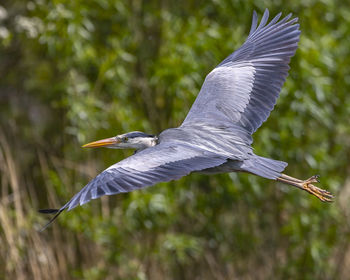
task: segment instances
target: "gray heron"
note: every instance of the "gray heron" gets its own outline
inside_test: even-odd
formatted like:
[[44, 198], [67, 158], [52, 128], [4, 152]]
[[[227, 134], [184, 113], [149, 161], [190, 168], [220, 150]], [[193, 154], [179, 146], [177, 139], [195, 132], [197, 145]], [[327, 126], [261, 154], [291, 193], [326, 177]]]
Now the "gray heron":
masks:
[[252, 24], [248, 37], [242, 46], [225, 59], [207, 75], [200, 91], [186, 118], [179, 127], [165, 130], [157, 136], [135, 131], [83, 145], [87, 148], [102, 147], [121, 149], [136, 149], [133, 155], [109, 167], [92, 180], [59, 209], [44, 209], [39, 211], [43, 213], [52, 213], [56, 214], [44, 228], [48, 225], [64, 210], [69, 211], [78, 206], [105, 195], [115, 195], [151, 186], [157, 183], [176, 180], [193, 172], [200, 172], [208, 174], [234, 172], [246, 172], [272, 180], [276, 180], [308, 192], [326, 203], [332, 201], [333, 195], [329, 192], [315, 186], [318, 181], [318, 175], [305, 180], [296, 179], [282, 173], [288, 165], [284, 162], [255, 155], [252, 148], [252, 135], [266, 120], [273, 109], [282, 86], [288, 74], [290, 60], [297, 48], [300, 34], [298, 20], [289, 15], [280, 20], [281, 12], [268, 23], [269, 13], [266, 8], [259, 25], [256, 12], [253, 13]]

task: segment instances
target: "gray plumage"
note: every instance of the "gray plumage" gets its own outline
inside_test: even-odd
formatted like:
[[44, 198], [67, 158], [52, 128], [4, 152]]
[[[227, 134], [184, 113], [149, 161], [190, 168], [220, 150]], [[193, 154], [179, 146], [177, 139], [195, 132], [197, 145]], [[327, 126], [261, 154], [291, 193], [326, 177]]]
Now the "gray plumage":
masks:
[[[279, 21], [281, 14], [279, 14], [268, 23], [269, 13], [266, 9], [258, 27], [257, 13], [253, 14], [252, 26], [248, 37], [244, 44], [236, 51], [230, 55], [208, 74], [198, 95], [186, 118], [180, 127], [164, 130], [148, 147], [117, 163], [108, 168], [91, 181], [64, 206], [51, 212], [59, 212], [56, 216], [65, 209], [70, 210], [77, 206], [104, 195], [112, 195], [146, 187], [157, 183], [178, 179], [192, 172], [215, 173], [240, 171], [249, 172], [270, 179], [277, 179], [288, 163], [266, 158], [255, 155], [251, 147], [252, 141], [252, 135], [268, 117], [275, 104], [282, 86], [288, 74], [290, 59], [296, 51], [300, 33], [296, 18], [291, 19], [291, 14]], [[134, 138], [142, 136], [152, 138], [153, 136], [137, 132], [133, 134]]]

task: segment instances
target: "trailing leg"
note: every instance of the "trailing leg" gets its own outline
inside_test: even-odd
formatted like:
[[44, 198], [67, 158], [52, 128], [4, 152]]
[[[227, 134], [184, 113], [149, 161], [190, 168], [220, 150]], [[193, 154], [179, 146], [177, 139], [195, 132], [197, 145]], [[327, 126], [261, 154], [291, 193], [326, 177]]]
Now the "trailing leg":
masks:
[[318, 180], [319, 176], [315, 175], [306, 180], [302, 180], [283, 174], [281, 174], [281, 176], [277, 178], [277, 180], [286, 184], [294, 186], [298, 188], [306, 191], [320, 199], [321, 201], [326, 202], [332, 202], [334, 198], [334, 196], [329, 192], [313, 185], [313, 183], [317, 183], [320, 181]]

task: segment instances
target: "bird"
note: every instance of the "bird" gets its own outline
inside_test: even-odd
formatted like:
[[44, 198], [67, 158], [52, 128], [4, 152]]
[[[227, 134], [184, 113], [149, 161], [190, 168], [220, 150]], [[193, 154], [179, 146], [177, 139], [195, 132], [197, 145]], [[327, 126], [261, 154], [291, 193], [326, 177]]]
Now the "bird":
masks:
[[50, 224], [65, 210], [69, 211], [78, 206], [105, 195], [124, 193], [151, 186], [161, 182], [176, 180], [193, 172], [208, 174], [239, 172], [244, 172], [284, 183], [308, 192], [324, 202], [331, 202], [335, 198], [331, 193], [315, 186], [319, 181], [319, 176], [315, 175], [305, 180], [294, 178], [283, 173], [288, 164], [285, 162], [256, 155], [252, 147], [252, 135], [266, 120], [274, 108], [281, 89], [288, 75], [289, 63], [297, 50], [300, 34], [298, 19], [290, 14], [281, 19], [281, 12], [268, 22], [270, 12], [266, 8], [258, 26], [257, 12], [253, 11], [252, 24], [248, 37], [241, 47], [227, 57], [207, 75], [197, 96], [185, 119], [179, 127], [166, 129], [158, 135], [154, 135], [136, 131], [89, 143], [82, 147], [87, 148], [105, 147], [115, 149], [135, 149], [135, 154], [109, 167], [94, 178], [65, 204], [59, 209], [42, 209], [38, 212], [56, 215], [45, 225], [43, 230]]

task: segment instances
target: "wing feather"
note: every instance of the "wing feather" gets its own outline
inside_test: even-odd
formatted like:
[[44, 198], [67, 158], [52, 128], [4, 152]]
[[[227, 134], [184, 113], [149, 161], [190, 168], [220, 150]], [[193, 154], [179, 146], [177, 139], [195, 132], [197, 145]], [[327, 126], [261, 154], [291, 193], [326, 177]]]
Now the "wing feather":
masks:
[[250, 28], [249, 36], [251, 36], [256, 29], [258, 21], [258, 19], [256, 11], [253, 11], [253, 15], [251, 29]]
[[144, 150], [113, 165], [101, 173], [91, 181], [67, 203], [58, 210], [61, 212], [66, 209], [69, 211], [79, 205], [83, 205], [93, 199], [99, 198], [104, 195], [114, 195], [119, 193], [123, 193], [153, 185], [160, 182], [165, 182], [178, 179], [194, 171], [198, 171], [220, 165], [227, 161], [226, 157], [220, 156], [214, 153], [192, 147], [188, 145], [180, 143], [161, 143], [158, 145]]
[[257, 18], [256, 12], [253, 13], [252, 26], [247, 40], [240, 48], [225, 59], [211, 72], [207, 75], [200, 92], [183, 124], [188, 125], [199, 121], [214, 124], [228, 121], [245, 129], [250, 134], [254, 133], [268, 117], [275, 105], [281, 89], [288, 74], [290, 58], [294, 55], [298, 45], [300, 32], [297, 18], [291, 18], [291, 13], [280, 20], [281, 12], [268, 23], [269, 13], [266, 9], [259, 24]]

